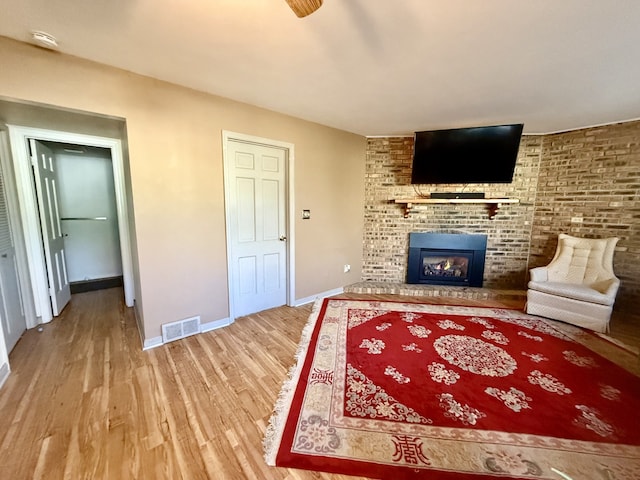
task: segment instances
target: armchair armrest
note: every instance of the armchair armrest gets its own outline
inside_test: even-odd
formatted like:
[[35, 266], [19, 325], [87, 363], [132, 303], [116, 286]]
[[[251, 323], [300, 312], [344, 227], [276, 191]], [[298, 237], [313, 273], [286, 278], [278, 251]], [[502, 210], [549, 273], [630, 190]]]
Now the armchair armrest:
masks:
[[531, 269], [530, 270], [530, 277], [531, 281], [548, 281], [548, 272], [547, 267], [542, 266], [544, 267], [538, 267]]
[[610, 298], [614, 298], [616, 295], [620, 284], [620, 280], [616, 277], [609, 279], [592, 284], [590, 287], [598, 291], [604, 295]]

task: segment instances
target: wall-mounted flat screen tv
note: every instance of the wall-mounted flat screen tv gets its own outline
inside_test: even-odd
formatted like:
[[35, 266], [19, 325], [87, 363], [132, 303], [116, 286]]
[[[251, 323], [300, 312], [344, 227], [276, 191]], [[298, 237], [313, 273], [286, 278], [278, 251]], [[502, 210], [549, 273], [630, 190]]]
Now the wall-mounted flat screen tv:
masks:
[[523, 124], [488, 126], [442, 130], [416, 132], [415, 136], [413, 166], [411, 184], [456, 184], [479, 183], [511, 183], [512, 181], [523, 128]]

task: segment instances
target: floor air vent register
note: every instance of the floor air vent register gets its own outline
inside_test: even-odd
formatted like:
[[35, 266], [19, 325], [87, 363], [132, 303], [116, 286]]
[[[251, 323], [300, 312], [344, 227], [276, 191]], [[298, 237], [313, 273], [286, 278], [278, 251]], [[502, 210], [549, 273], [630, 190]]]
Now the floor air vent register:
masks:
[[200, 332], [200, 316], [194, 317], [162, 325], [162, 333], [163, 343], [170, 342], [196, 334]]

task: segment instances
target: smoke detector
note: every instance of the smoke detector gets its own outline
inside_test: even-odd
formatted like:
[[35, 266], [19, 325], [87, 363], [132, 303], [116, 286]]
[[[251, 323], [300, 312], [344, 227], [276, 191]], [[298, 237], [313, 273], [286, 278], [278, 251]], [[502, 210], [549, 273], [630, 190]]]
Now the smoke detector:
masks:
[[54, 50], [58, 48], [57, 40], [54, 36], [42, 31], [32, 31], [32, 39], [35, 44], [44, 48], [50, 49]]

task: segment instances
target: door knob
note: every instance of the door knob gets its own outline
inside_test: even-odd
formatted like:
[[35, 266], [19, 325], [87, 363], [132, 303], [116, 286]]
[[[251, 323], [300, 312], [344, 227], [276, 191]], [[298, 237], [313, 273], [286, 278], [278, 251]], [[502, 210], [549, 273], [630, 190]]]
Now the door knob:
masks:
[[282, 241], [286, 241], [287, 237], [284, 235], [283, 235], [279, 237], [279, 240]]

